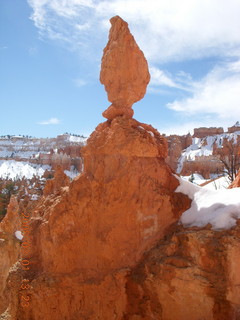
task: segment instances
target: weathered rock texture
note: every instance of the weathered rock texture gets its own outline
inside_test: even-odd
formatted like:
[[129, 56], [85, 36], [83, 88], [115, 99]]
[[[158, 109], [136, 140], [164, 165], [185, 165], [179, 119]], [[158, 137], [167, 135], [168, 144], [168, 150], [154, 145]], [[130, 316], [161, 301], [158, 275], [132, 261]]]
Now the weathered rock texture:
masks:
[[0, 315], [7, 309], [8, 304], [4, 290], [5, 291], [6, 286], [10, 268], [17, 262], [20, 256], [20, 242], [14, 235], [15, 231], [20, 230], [21, 223], [19, 215], [19, 207], [16, 198], [12, 196], [10, 202], [8, 206], [7, 214], [6, 215], [0, 224], [0, 285]]
[[69, 185], [70, 181], [69, 177], [67, 177], [63, 170], [61, 166], [59, 165], [56, 169], [54, 175], [54, 179], [47, 180], [45, 186], [43, 193], [44, 195], [45, 196], [59, 192], [60, 192], [61, 188]]
[[213, 136], [215, 135], [224, 133], [224, 131], [222, 127], [217, 127], [219, 128], [213, 127], [208, 128], [206, 127], [199, 127], [201, 128], [196, 128], [194, 129], [194, 133], [193, 137], [203, 138], [207, 136]]
[[166, 159], [167, 164], [174, 170], [172, 171], [176, 171], [178, 166], [178, 161], [181, 155], [182, 151], [188, 147], [192, 144], [192, 136], [189, 134], [181, 136], [175, 135], [171, 135], [167, 137], [166, 137], [168, 144], [168, 155]]
[[9, 278], [16, 285], [10, 289], [12, 297], [9, 297], [11, 316], [20, 320], [25, 319], [92, 319], [123, 319], [127, 298], [125, 290], [126, 276], [129, 270], [138, 263], [145, 251], [150, 249], [157, 241], [165, 236], [170, 225], [177, 221], [180, 215], [190, 204], [188, 198], [174, 192], [178, 182], [164, 161], [167, 151], [165, 139], [152, 127], [122, 116], [99, 125], [91, 136], [83, 152], [84, 158], [84, 172], [69, 185], [55, 195], [51, 195], [42, 200], [31, 219], [32, 248], [29, 258], [31, 262], [31, 271], [29, 275], [31, 282], [31, 303], [29, 309], [22, 309], [13, 298], [20, 295], [18, 290], [22, 275], [20, 267], [10, 273]]
[[132, 105], [144, 97], [150, 78], [147, 62], [142, 51], [139, 48], [134, 38], [129, 31], [128, 24], [118, 16], [114, 16], [110, 21], [112, 25], [109, 35], [109, 40], [104, 50], [104, 53], [102, 59], [100, 78], [101, 83], [105, 85], [105, 88], [108, 94], [108, 100], [113, 104], [102, 114], [105, 118], [110, 119], [123, 114], [129, 117], [133, 117]]
[[127, 290], [128, 304], [124, 320], [147, 320], [151, 319], [166, 320], [240, 320], [240, 275], [239, 271], [240, 255], [240, 224], [235, 229], [227, 231], [218, 232], [207, 229], [186, 229], [179, 227], [174, 230], [165, 239], [160, 241], [156, 247], [146, 254], [138, 266], [133, 269], [130, 274], [126, 286]]

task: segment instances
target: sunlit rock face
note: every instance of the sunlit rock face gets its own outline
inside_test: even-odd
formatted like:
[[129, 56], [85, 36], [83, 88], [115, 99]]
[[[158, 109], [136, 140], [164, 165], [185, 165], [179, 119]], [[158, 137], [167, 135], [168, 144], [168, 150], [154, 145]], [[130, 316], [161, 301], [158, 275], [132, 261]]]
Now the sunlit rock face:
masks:
[[147, 86], [150, 80], [150, 75], [148, 69], [148, 65], [143, 53], [139, 48], [128, 28], [128, 24], [117, 15], [110, 20], [112, 26], [109, 35], [109, 40], [103, 54], [101, 67], [100, 80], [104, 85], [108, 95], [108, 99], [112, 104], [108, 109], [104, 111], [103, 116], [110, 120], [119, 115], [124, 115], [131, 118], [133, 115], [132, 105], [144, 97]]

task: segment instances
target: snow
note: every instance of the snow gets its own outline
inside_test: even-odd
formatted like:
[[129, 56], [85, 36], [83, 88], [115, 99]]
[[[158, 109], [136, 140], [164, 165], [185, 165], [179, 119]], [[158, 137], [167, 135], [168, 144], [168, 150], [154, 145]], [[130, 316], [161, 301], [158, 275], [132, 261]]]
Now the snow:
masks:
[[224, 139], [231, 141], [231, 140], [235, 143], [237, 143], [237, 139], [240, 134], [240, 131], [237, 131], [233, 133], [225, 133], [217, 135], [212, 136], [208, 136], [204, 138], [193, 138], [192, 144], [187, 148], [183, 151], [178, 161], [178, 167], [176, 171], [178, 173], [180, 173], [183, 167], [183, 163], [186, 161], [192, 161], [196, 160], [196, 157], [207, 156], [211, 156], [213, 153], [213, 146], [215, 142], [217, 147], [218, 148], [222, 148], [222, 144]]
[[68, 170], [64, 170], [64, 173], [71, 179], [73, 179], [79, 175], [79, 172], [71, 166], [71, 170], [70, 171]]
[[0, 178], [5, 179], [10, 179], [14, 180], [21, 179], [24, 177], [27, 179], [31, 179], [34, 176], [42, 177], [43, 173], [44, 174], [45, 170], [50, 170], [50, 166], [46, 165], [40, 166], [41, 165], [31, 164], [26, 162], [22, 162], [13, 160], [0, 160]]
[[223, 177], [218, 178], [214, 180], [203, 186], [203, 188], [210, 190], [227, 189], [230, 184], [231, 183], [228, 177], [227, 176], [223, 176]]
[[[196, 173], [193, 174], [188, 176], [181, 176], [182, 179], [186, 181], [192, 182], [194, 184], [199, 185], [206, 184], [201, 188], [205, 188], [210, 190], [227, 189], [231, 182], [227, 176], [222, 176], [220, 177], [216, 175], [213, 176], [214, 180], [211, 181], [211, 179], [204, 179], [200, 174]], [[190, 180], [193, 179], [192, 181]]]
[[146, 131], [153, 137], [154, 137], [154, 133], [151, 131]]
[[202, 177], [203, 176], [197, 173], [194, 173], [194, 174], [187, 176], [181, 176], [182, 179], [186, 181], [191, 181], [189, 180], [193, 178], [192, 184], [193, 183], [199, 185], [205, 183], [207, 180]]
[[31, 197], [31, 200], [34, 201], [38, 200], [39, 196], [37, 194], [33, 194]]
[[87, 138], [74, 136], [70, 135], [72, 136], [69, 136], [69, 141], [72, 142], [77, 143], [81, 143], [86, 144]]
[[184, 180], [176, 176], [180, 183], [175, 192], [180, 192], [188, 195], [191, 200], [192, 198], [192, 203], [190, 208], [181, 215], [180, 221], [184, 226], [189, 227], [195, 226], [199, 227], [203, 227], [207, 225], [207, 224], [211, 224], [213, 229], [217, 230], [222, 229], [230, 229], [236, 225], [236, 220], [240, 218], [240, 188], [227, 189], [215, 190], [211, 190], [197, 186], [190, 182]]
[[15, 231], [15, 236], [18, 240], [22, 240], [23, 238], [22, 232], [20, 231]]

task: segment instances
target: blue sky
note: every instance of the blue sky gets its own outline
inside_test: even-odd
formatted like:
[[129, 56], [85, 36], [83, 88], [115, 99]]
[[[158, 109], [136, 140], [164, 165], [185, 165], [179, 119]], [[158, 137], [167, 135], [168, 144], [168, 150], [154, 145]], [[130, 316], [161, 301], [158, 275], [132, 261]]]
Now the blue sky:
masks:
[[149, 64], [151, 79], [145, 98], [134, 105], [134, 117], [139, 121], [151, 124], [162, 133], [183, 134], [198, 126], [232, 126], [240, 117], [240, 0], [234, 0], [109, 0], [102, 1], [94, 0], [1, 0], [0, 5], [0, 80], [1, 88], [0, 95], [1, 119], [0, 134], [21, 134], [42, 137], [52, 137], [65, 132], [89, 135], [99, 123], [105, 121], [101, 114], [109, 105], [104, 88], [99, 82], [99, 71], [102, 53], [107, 41], [110, 24], [108, 20], [113, 16], [118, 14], [129, 23], [130, 29], [140, 47], [144, 52]]

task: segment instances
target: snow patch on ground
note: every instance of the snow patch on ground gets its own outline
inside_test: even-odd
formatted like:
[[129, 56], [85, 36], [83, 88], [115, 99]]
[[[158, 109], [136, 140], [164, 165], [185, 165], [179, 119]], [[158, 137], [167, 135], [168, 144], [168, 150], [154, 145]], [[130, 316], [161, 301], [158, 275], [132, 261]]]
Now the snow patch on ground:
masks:
[[194, 173], [194, 174], [187, 176], [181, 176], [181, 177], [183, 180], [191, 182], [195, 184], [199, 185], [209, 180], [207, 180], [202, 177], [203, 176], [197, 173]]
[[218, 177], [216, 176], [212, 182], [211, 179], [204, 179], [201, 174], [195, 173], [194, 174], [187, 176], [181, 176], [182, 179], [186, 181], [192, 182], [193, 184], [200, 185], [207, 183], [203, 186], [201, 187], [212, 190], [226, 189], [231, 183], [231, 182], [227, 176]]
[[197, 226], [198, 227], [203, 227], [210, 223], [215, 230], [222, 229], [229, 229], [236, 225], [236, 220], [240, 218], [240, 188], [227, 189], [215, 190], [211, 190], [197, 186], [190, 182], [184, 180], [176, 176], [180, 183], [175, 192], [180, 192], [187, 195], [192, 201], [191, 207], [186, 211], [182, 215], [180, 219], [180, 223], [187, 227]]
[[70, 142], [79, 143], [86, 144], [86, 142], [88, 138], [82, 137], [74, 136], [70, 135], [72, 136], [69, 136], [69, 140]]
[[223, 177], [218, 178], [214, 180], [203, 186], [203, 188], [210, 190], [216, 190], [223, 189], [227, 189], [231, 183], [231, 182], [227, 176], [223, 176]]

